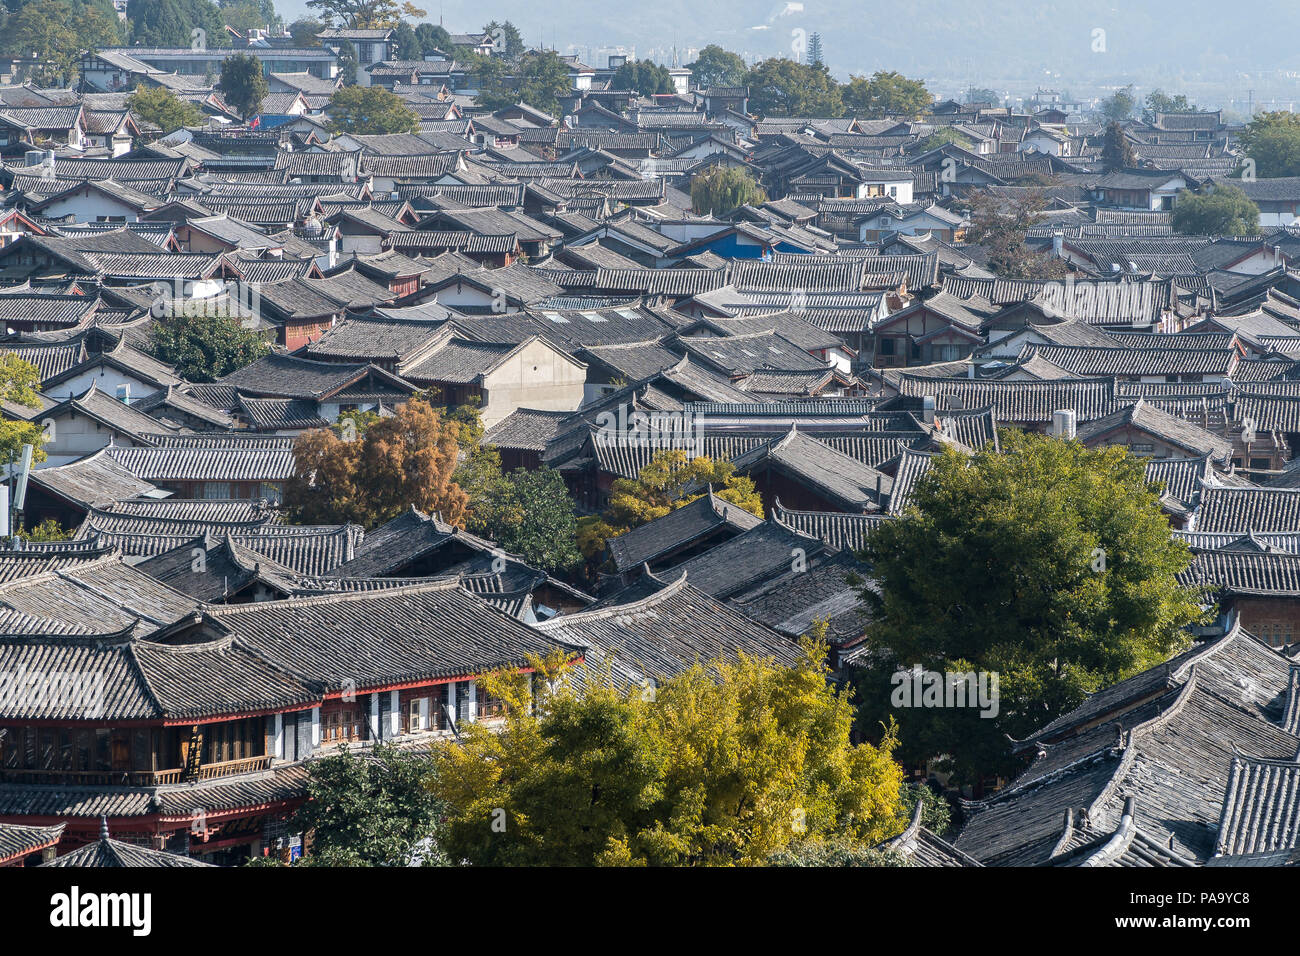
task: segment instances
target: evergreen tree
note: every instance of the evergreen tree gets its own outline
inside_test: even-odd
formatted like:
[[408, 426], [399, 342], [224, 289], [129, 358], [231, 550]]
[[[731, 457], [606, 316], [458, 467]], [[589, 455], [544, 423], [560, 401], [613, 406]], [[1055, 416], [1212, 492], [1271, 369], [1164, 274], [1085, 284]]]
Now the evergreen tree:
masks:
[[1103, 166], [1106, 171], [1129, 168], [1136, 165], [1136, 159], [1130, 142], [1123, 129], [1117, 121], [1111, 121], [1107, 126], [1105, 131], [1102, 155]]
[[813, 32], [808, 39], [807, 60], [808, 65], [818, 67], [823, 65], [823, 52], [822, 39], [819, 32]]

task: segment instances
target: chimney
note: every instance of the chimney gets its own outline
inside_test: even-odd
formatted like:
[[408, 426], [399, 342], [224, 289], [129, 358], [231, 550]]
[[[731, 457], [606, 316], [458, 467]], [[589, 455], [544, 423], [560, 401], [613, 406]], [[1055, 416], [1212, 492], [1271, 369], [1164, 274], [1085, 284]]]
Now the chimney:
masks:
[[1052, 252], [1054, 257], [1063, 258], [1063, 232], [1059, 231], [1054, 231], [1052, 239]]
[[922, 400], [922, 420], [924, 424], [933, 425], [935, 416], [936, 398], [932, 395], [925, 395]]
[[1072, 409], [1061, 409], [1053, 412], [1052, 419], [1051, 434], [1055, 437], [1067, 439], [1074, 439], [1076, 435], [1076, 426], [1077, 420], [1076, 411]]

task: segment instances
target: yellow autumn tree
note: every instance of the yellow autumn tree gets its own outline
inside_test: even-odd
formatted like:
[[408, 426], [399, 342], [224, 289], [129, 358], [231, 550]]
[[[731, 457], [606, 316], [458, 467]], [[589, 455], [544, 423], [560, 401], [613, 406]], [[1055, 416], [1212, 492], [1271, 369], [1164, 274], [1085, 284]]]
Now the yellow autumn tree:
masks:
[[607, 540], [669, 513], [700, 498], [711, 484], [715, 496], [760, 517], [764, 515], [761, 498], [751, 478], [736, 475], [732, 463], [702, 456], [691, 459], [684, 450], [666, 450], [656, 454], [651, 461], [641, 468], [636, 479], [618, 479], [612, 484], [609, 505], [602, 514], [579, 520], [578, 533], [579, 546], [585, 557], [592, 558], [604, 551]]
[[825, 643], [809, 638], [797, 667], [749, 656], [698, 664], [662, 683], [656, 691], [617, 689], [599, 671], [584, 672], [580, 694], [561, 673], [562, 657], [534, 661], [536, 698], [529, 706], [527, 677], [497, 674], [486, 680], [490, 692], [508, 702], [504, 728], [464, 724], [460, 742], [437, 743], [430, 787], [449, 809], [441, 842], [451, 859], [484, 865], [758, 865], [793, 843], [831, 837], [867, 848], [898, 833], [906, 820], [900, 794], [903, 772], [891, 755], [895, 740], [890, 728], [878, 746], [851, 743], [852, 704], [826, 682]]
[[[23, 407], [35, 410], [40, 408], [39, 390], [41, 378], [38, 368], [12, 353], [0, 356], [0, 402], [15, 407]], [[0, 464], [18, 460], [21, 455], [22, 444], [31, 444], [34, 448], [34, 460], [41, 463], [47, 459], [42, 447], [46, 436], [40, 424], [20, 419], [11, 419], [0, 412]]]

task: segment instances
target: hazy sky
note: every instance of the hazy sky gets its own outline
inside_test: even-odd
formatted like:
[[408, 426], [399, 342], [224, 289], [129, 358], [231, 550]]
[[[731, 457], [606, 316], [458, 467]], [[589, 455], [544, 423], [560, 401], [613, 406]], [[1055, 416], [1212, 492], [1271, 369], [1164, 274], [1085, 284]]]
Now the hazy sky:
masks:
[[[660, 62], [674, 45], [683, 50], [716, 43], [750, 58], [797, 55], [801, 37], [820, 32], [827, 64], [838, 78], [891, 68], [931, 81], [931, 87], [1060, 88], [1077, 93], [1134, 83], [1142, 90], [1158, 87], [1225, 105], [1234, 97], [1300, 97], [1300, 62], [1293, 39], [1300, 34], [1300, 3], [1266, 0], [1236, 14], [1218, 0], [931, 0], [803, 0], [621, 0], [612, 4], [609, 0], [415, 0], [427, 9], [428, 19], [456, 32], [475, 30], [493, 19], [512, 20], [528, 42], [591, 56], [595, 66], [605, 65], [596, 49], [624, 45], [643, 57], [653, 49]], [[290, 21], [308, 12], [304, 0], [275, 0], [280, 14]]]

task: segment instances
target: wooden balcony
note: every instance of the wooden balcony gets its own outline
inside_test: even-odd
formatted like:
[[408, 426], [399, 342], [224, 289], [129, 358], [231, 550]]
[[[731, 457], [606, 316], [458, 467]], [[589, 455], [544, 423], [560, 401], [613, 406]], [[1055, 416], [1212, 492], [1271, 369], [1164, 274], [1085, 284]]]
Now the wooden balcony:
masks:
[[[116, 787], [148, 787], [184, 782], [184, 768], [172, 768], [153, 771], [85, 771], [38, 769], [33, 770], [2, 768], [0, 772], [0, 781], [13, 783]], [[270, 766], [270, 756], [262, 755], [200, 766], [194, 780], [207, 780], [265, 770]]]
[[204, 780], [265, 770], [269, 768], [271, 759], [269, 755], [258, 756], [202, 765], [201, 764], [195, 779]]

